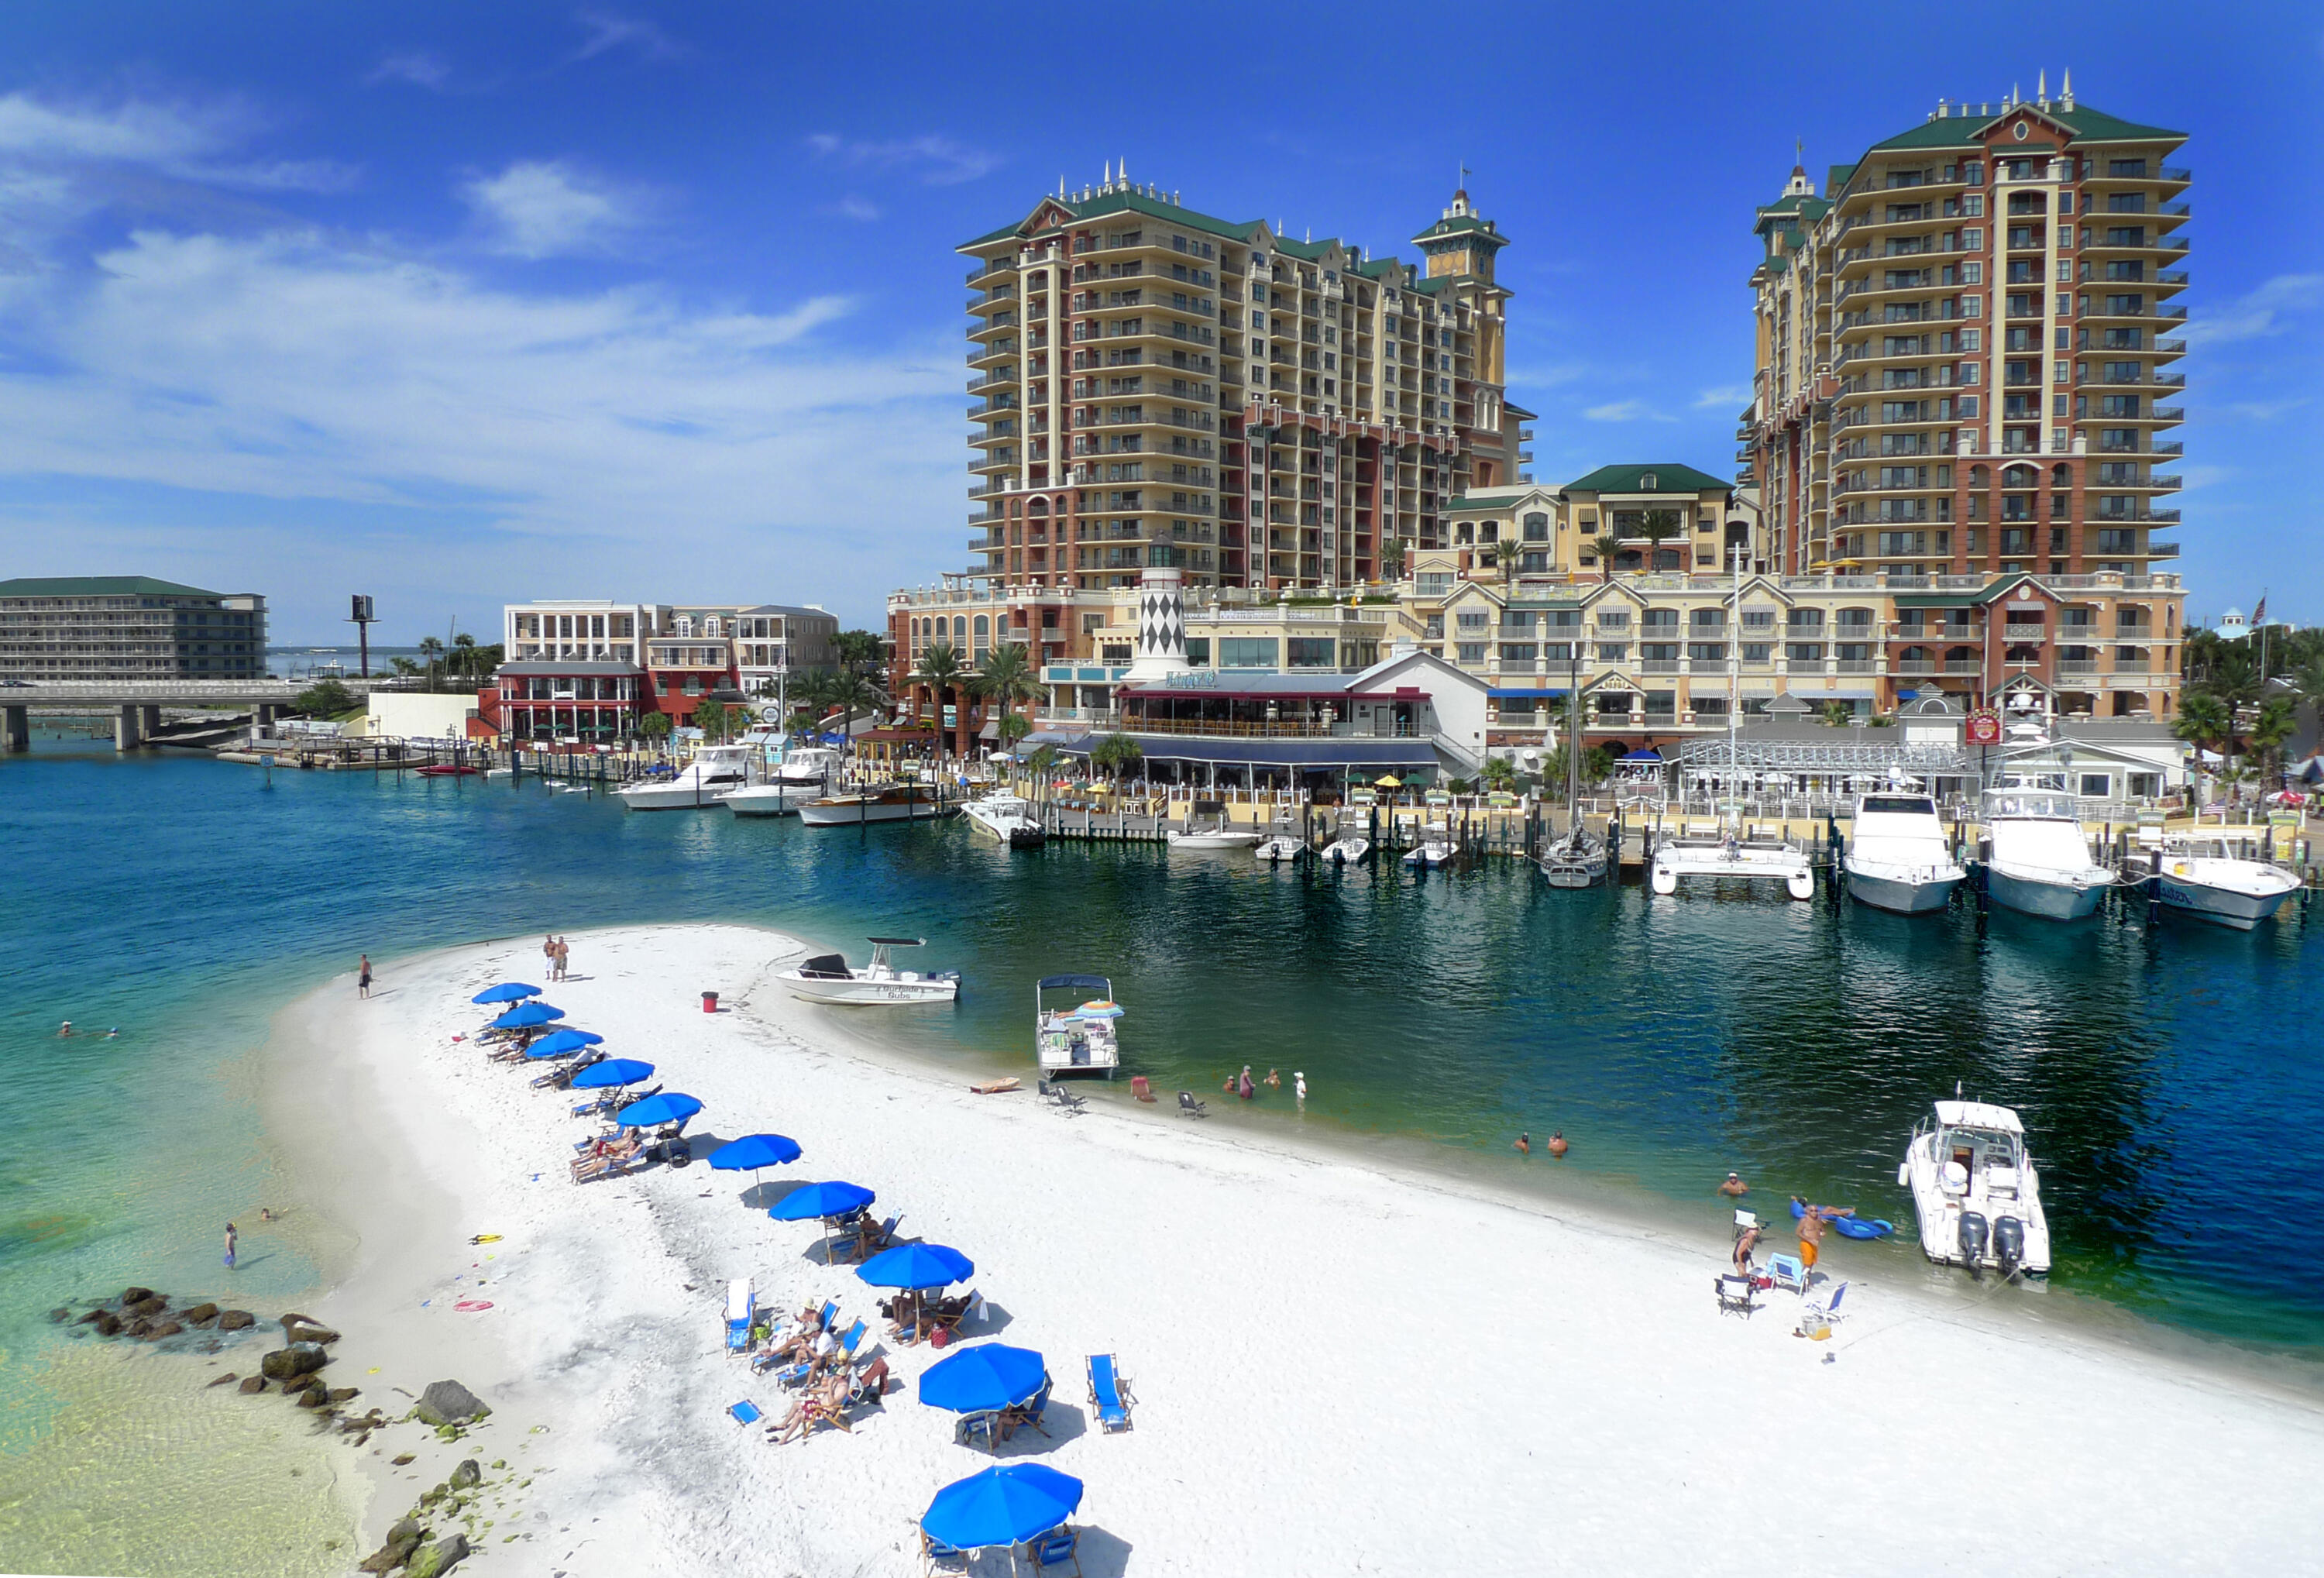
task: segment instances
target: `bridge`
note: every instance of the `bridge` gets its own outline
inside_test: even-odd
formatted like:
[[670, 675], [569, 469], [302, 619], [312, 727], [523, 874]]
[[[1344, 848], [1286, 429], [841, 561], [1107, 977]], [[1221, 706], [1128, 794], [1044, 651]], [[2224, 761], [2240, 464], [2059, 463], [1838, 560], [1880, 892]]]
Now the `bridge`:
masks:
[[[13, 681], [0, 686], [0, 748], [12, 754], [30, 749], [31, 711], [114, 711], [116, 749], [132, 750], [160, 729], [162, 708], [251, 712], [257, 723], [267, 724], [295, 706], [296, 697], [313, 682], [266, 678], [237, 680]], [[354, 678], [342, 681], [349, 691], [360, 697], [376, 688], [402, 688], [401, 683], [381, 678]]]

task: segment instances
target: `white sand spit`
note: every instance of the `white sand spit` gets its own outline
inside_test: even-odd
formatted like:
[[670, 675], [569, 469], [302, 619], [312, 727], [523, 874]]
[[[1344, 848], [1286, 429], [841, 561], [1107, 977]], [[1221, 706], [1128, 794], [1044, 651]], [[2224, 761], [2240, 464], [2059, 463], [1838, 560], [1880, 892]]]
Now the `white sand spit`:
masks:
[[[1795, 1302], [1781, 1297], [1749, 1322], [1715, 1313], [1716, 1248], [1227, 1135], [1164, 1112], [1055, 1112], [1028, 1091], [992, 1097], [856, 1046], [841, 1019], [788, 1000], [770, 977], [802, 945], [743, 927], [668, 927], [576, 935], [574, 979], [549, 992], [571, 1019], [706, 1103], [695, 1134], [788, 1133], [806, 1155], [767, 1184], [843, 1177], [872, 1186], [906, 1232], [967, 1252], [995, 1314], [982, 1333], [1043, 1352], [1057, 1384], [1049, 1430], [1003, 1448], [1084, 1479], [1083, 1571], [1144, 1574], [1645, 1573], [2281, 1572], [2311, 1569], [2324, 1546], [2324, 1410], [2173, 1357], [1858, 1277], [1836, 1342], [1794, 1338]], [[541, 979], [537, 941], [450, 951], [383, 969], [373, 1001], [337, 986], [286, 1015], [277, 1039], [325, 1075], [287, 1140], [362, 1244], [348, 1275], [317, 1313], [346, 1333], [335, 1378], [391, 1407], [433, 1380], [456, 1376], [493, 1404], [495, 1417], [455, 1447], [401, 1426], [371, 1445], [421, 1454], [406, 1471], [374, 1452], [365, 1548], [461, 1455], [506, 1461], [472, 1568], [478, 1573], [745, 1573], [903, 1575], [919, 1570], [911, 1522], [938, 1486], [987, 1465], [916, 1392], [929, 1349], [889, 1353], [906, 1386], [843, 1434], [778, 1448], [724, 1412], [744, 1397], [779, 1417], [788, 1399], [722, 1352], [724, 1282], [746, 1274], [779, 1309], [835, 1295], [845, 1320], [874, 1315], [875, 1291], [810, 1257], [816, 1234], [740, 1203], [752, 1177], [695, 1166], [577, 1186], [568, 1179], [572, 1102], [452, 1037], [484, 1022], [466, 997], [495, 978]], [[1115, 1352], [1139, 1399], [1132, 1431], [1102, 1435], [1084, 1403], [1084, 1356]], [[1130, 1002], [1128, 1041], [1170, 1005]], [[733, 1012], [700, 1013], [702, 990], [720, 990]]]

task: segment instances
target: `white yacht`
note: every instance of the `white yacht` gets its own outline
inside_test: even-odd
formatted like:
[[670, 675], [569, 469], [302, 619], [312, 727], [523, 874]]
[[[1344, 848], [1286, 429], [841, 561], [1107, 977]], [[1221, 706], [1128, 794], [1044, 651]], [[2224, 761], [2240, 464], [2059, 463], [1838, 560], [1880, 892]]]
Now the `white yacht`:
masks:
[[724, 798], [728, 807], [737, 816], [778, 816], [794, 814], [807, 802], [826, 796], [842, 777], [843, 762], [839, 751], [823, 747], [801, 747], [789, 750], [766, 774], [762, 782], [739, 789]]
[[1406, 866], [1423, 870], [1434, 869], [1449, 864], [1458, 856], [1458, 848], [1449, 826], [1443, 824], [1430, 824], [1420, 830], [1416, 845], [1403, 855], [1402, 862]]
[[1933, 1120], [1924, 1119], [1915, 1129], [1896, 1177], [1914, 1195], [1924, 1254], [1933, 1262], [1962, 1265], [1975, 1272], [1990, 1267], [2003, 1274], [2044, 1275], [2051, 1268], [2051, 1245], [2035, 1167], [2026, 1153], [2020, 1116], [2011, 1108], [1957, 1099], [1935, 1103]]
[[963, 805], [962, 812], [974, 830], [1005, 843], [1013, 843], [1019, 835], [1041, 830], [1033, 804], [1022, 796], [1005, 790], [999, 790]]
[[748, 785], [752, 750], [739, 745], [704, 746], [688, 765], [670, 779], [631, 784], [617, 792], [627, 808], [637, 810], [701, 807], [721, 804], [726, 796]]
[[1886, 791], [1858, 796], [1843, 862], [1851, 897], [1872, 907], [1904, 915], [1941, 909], [1968, 872], [1953, 856], [1934, 798], [1901, 784]]
[[1220, 801], [1194, 801], [1184, 829], [1166, 832], [1166, 842], [1170, 851], [1199, 851], [1240, 849], [1255, 847], [1264, 836], [1255, 828], [1237, 827], [1228, 820], [1225, 804]]
[[952, 815], [958, 807], [943, 801], [936, 789], [910, 782], [883, 788], [820, 798], [800, 804], [798, 813], [803, 825], [815, 827], [863, 826], [876, 823], [934, 819]]
[[2200, 919], [2247, 931], [2273, 916], [2287, 898], [2299, 890], [2299, 879], [2282, 868], [2241, 855], [2225, 838], [2179, 836], [2169, 841], [2154, 859], [2152, 878], [2161, 905]]
[[1987, 891], [1994, 902], [2026, 913], [2060, 920], [2079, 919], [2094, 912], [2116, 878], [2115, 872], [2092, 862], [2074, 796], [2062, 789], [2011, 786], [1987, 790], [1982, 802], [1987, 835], [1983, 863]]
[[899, 970], [892, 964], [891, 948], [924, 946], [926, 938], [871, 937], [874, 952], [867, 968], [851, 969], [843, 955], [835, 954], [811, 957], [796, 969], [779, 973], [779, 977], [795, 997], [842, 1006], [956, 1001], [962, 979], [958, 971], [919, 973]]
[[[1101, 1074], [1111, 1078], [1120, 1066], [1120, 1051], [1115, 1025], [1124, 1011], [1113, 1001], [1110, 979], [1098, 975], [1064, 974], [1042, 978], [1037, 983], [1036, 1001], [1037, 1055], [1041, 1074], [1053, 1078], [1062, 1075]], [[1071, 1009], [1048, 1010], [1042, 995], [1052, 990], [1096, 995]]]
[[1757, 882], [1780, 882], [1790, 898], [1805, 900], [1814, 895], [1813, 871], [1807, 855], [1795, 844], [1781, 839], [1747, 836], [1738, 825], [1711, 833], [1666, 833], [1655, 845], [1648, 875], [1652, 892], [1666, 897], [1676, 892], [1682, 883], [1733, 880]]

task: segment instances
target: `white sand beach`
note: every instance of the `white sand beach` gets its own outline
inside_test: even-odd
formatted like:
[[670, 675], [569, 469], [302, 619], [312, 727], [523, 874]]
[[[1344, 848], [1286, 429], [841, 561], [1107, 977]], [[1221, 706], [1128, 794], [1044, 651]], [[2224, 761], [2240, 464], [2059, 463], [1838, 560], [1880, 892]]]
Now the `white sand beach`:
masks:
[[[1039, 1349], [1057, 1383], [1047, 1439], [1020, 1433], [1001, 1461], [1039, 1460], [1086, 1481], [1080, 1565], [1089, 1574], [1821, 1572], [2097, 1573], [2312, 1570], [2324, 1546], [2324, 1408], [2171, 1355], [1851, 1274], [1847, 1318], [1829, 1343], [1793, 1336], [1798, 1302], [1781, 1294], [1750, 1321], [1718, 1314], [1711, 1285], [1724, 1259], [1714, 1204], [1699, 1241], [1384, 1169], [1111, 1102], [1069, 1119], [1025, 1092], [979, 1097], [965, 1081], [858, 1045], [840, 1012], [797, 1004], [771, 979], [804, 946], [770, 932], [706, 925], [575, 934], [574, 974], [549, 1000], [706, 1104], [693, 1134], [787, 1133], [806, 1154], [766, 1183], [844, 1178], [871, 1186], [905, 1233], [965, 1251], [993, 1316], [964, 1334]], [[913, 1521], [937, 1488], [989, 1463], [917, 1396], [927, 1347], [887, 1353], [903, 1385], [854, 1426], [779, 1447], [724, 1411], [745, 1397], [779, 1417], [788, 1399], [722, 1351], [725, 1280], [753, 1277], [763, 1306], [839, 1298], [844, 1321], [872, 1316], [879, 1293], [812, 1257], [816, 1233], [740, 1203], [753, 1179], [702, 1165], [575, 1186], [570, 1101], [455, 1037], [484, 1022], [467, 997], [494, 979], [543, 980], [537, 937], [386, 964], [369, 1003], [346, 983], [301, 1002], [277, 1027], [284, 1057], [320, 1065], [281, 1130], [319, 1199], [359, 1240], [346, 1277], [313, 1312], [346, 1333], [333, 1376], [392, 1412], [435, 1379], [466, 1381], [496, 1413], [456, 1446], [399, 1426], [370, 1443], [364, 1550], [460, 1456], [505, 1462], [470, 1571], [482, 1574], [715, 1572], [901, 1575], [919, 1571]], [[1134, 1429], [1102, 1435], [1084, 1405], [1084, 1356], [1115, 1352], [1138, 1397]]]

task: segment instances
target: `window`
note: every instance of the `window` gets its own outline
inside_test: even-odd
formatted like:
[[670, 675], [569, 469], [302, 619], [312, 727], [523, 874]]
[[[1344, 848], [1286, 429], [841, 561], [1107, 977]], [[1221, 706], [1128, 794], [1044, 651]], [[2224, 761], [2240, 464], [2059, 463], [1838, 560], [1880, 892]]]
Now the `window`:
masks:
[[1211, 640], [1206, 637], [1188, 637], [1185, 643], [1187, 659], [1191, 666], [1205, 668], [1211, 666]]
[[1786, 658], [1794, 662], [1821, 662], [1823, 659], [1823, 648], [1821, 643], [1794, 641], [1786, 644]]
[[1288, 637], [1288, 667], [1292, 669], [1330, 669], [1335, 667], [1337, 660], [1336, 639], [1332, 637]]
[[1275, 638], [1222, 637], [1219, 641], [1219, 668], [1274, 668], [1277, 662], [1278, 645]]
[[1458, 611], [1456, 623], [1461, 632], [1482, 631], [1491, 623], [1490, 610], [1477, 608], [1465, 608]]
[[1504, 631], [1528, 631], [1534, 626], [1536, 616], [1531, 611], [1511, 609], [1504, 611], [1501, 616], [1501, 626]]
[[1449, 571], [1419, 572], [1416, 577], [1417, 595], [1421, 596], [1443, 596], [1450, 594], [1454, 575]]
[[1629, 614], [1628, 610], [1611, 609], [1603, 609], [1597, 614], [1596, 622], [1600, 631], [1613, 631], [1627, 630], [1629, 625]]
[[1643, 626], [1649, 630], [1659, 630], [1665, 628], [1674, 628], [1678, 623], [1678, 610], [1671, 608], [1655, 608], [1646, 610], [1643, 613], [1641, 622]]
[[1819, 632], [1824, 624], [1825, 617], [1823, 611], [1816, 608], [1795, 608], [1791, 611], [1788, 621], [1789, 627], [1794, 633]]
[[1724, 609], [1715, 608], [1699, 608], [1692, 611], [1690, 616], [1690, 623], [1698, 632], [1722, 630], [1725, 624], [1726, 616]]
[[1617, 663], [1625, 661], [1627, 657], [1627, 643], [1600, 641], [1597, 646], [1597, 660], [1601, 662]]
[[1515, 643], [1504, 642], [1499, 649], [1500, 661], [1505, 664], [1518, 663], [1530, 664], [1536, 660], [1536, 645], [1530, 642]]
[[1772, 642], [1746, 642], [1740, 646], [1740, 655], [1742, 661], [1748, 664], [1766, 664], [1771, 660]]
[[1596, 698], [1596, 709], [1601, 716], [1615, 716], [1627, 717], [1632, 709], [1632, 697], [1626, 693], [1610, 694], [1601, 693]]
[[1456, 660], [1461, 664], [1480, 665], [1485, 661], [1486, 644], [1482, 641], [1456, 643]]

